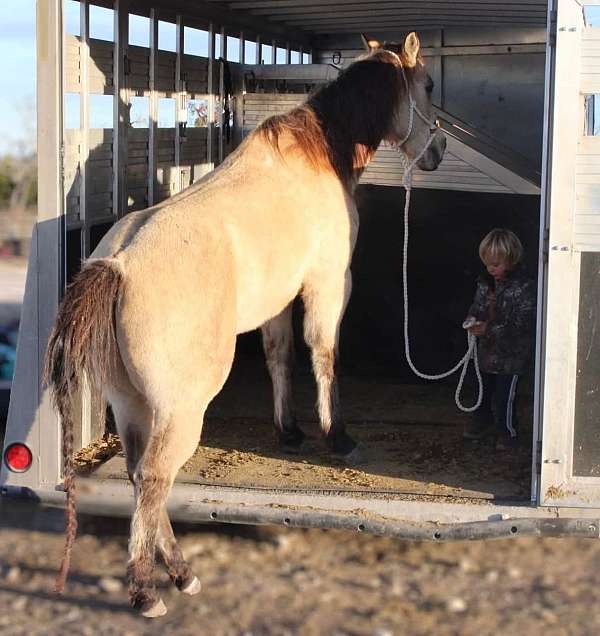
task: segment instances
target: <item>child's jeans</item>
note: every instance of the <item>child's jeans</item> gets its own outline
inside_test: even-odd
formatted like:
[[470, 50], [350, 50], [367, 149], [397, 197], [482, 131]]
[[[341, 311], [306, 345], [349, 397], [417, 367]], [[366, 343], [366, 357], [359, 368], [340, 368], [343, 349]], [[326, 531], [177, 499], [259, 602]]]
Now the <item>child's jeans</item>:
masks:
[[517, 424], [515, 414], [515, 396], [519, 375], [490, 374], [482, 372], [483, 390], [483, 399], [480, 407], [474, 414], [476, 423], [482, 427], [487, 427], [494, 421], [497, 434], [501, 436], [517, 437]]

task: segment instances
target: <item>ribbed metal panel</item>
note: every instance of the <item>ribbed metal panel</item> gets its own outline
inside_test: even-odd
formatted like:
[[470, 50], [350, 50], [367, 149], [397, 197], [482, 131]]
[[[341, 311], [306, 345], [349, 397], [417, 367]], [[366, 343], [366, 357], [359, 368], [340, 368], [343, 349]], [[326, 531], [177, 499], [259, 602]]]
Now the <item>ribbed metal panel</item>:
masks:
[[542, 26], [547, 22], [547, 0], [509, 0], [502, 2], [491, 0], [452, 1], [384, 0], [307, 0], [212, 0], [211, 4], [219, 5], [238, 13], [260, 17], [284, 27], [307, 31], [312, 34], [389, 30], [465, 27]]
[[[576, 195], [573, 231], [575, 245], [583, 251], [600, 251], [600, 136], [581, 136], [577, 144], [576, 171]], [[600, 95], [600, 28], [588, 27], [583, 29], [581, 47], [580, 93]], [[580, 126], [584, 125], [581, 120]]]

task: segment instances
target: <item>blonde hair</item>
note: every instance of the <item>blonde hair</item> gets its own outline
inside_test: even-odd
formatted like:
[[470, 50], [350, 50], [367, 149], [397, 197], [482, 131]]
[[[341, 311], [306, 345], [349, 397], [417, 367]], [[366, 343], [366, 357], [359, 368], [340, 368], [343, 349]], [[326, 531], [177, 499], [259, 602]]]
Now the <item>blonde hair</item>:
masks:
[[523, 255], [523, 247], [521, 242], [517, 236], [511, 231], [507, 229], [497, 228], [491, 231], [484, 237], [479, 246], [479, 255], [482, 261], [489, 259], [499, 260], [511, 268], [518, 264], [521, 260]]

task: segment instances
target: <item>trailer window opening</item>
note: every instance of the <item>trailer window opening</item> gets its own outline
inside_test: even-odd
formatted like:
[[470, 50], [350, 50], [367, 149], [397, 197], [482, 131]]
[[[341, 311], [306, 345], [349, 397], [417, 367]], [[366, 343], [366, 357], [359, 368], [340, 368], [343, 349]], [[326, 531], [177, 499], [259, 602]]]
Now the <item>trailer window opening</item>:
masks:
[[256, 64], [256, 56], [257, 46], [255, 41], [249, 40], [244, 40], [244, 64]]
[[170, 22], [160, 21], [159, 19], [158, 28], [158, 49], [162, 51], [176, 52], [176, 25]]
[[233, 36], [227, 36], [227, 43], [226, 60], [233, 62], [240, 62], [240, 38]]
[[267, 44], [263, 44], [261, 48], [261, 63], [266, 64], [273, 64], [273, 49], [271, 45]]
[[286, 64], [287, 62], [287, 53], [286, 49], [279, 47], [277, 47], [276, 52], [276, 59], [275, 63], [278, 64]]
[[132, 128], [149, 128], [150, 112], [150, 101], [149, 97], [139, 96], [132, 96], [130, 99], [130, 107], [129, 122]]
[[80, 2], [77, 0], [65, 0], [64, 5], [64, 18], [63, 16], [65, 33], [76, 36], [80, 36], [81, 32], [80, 28], [81, 24], [80, 11], [81, 11]]
[[187, 103], [187, 126], [191, 128], [202, 128], [208, 126], [208, 99], [189, 99]]
[[584, 17], [586, 26], [593, 27], [600, 27], [600, 6], [596, 5], [584, 5]]
[[111, 95], [89, 95], [89, 102], [90, 108], [89, 123], [90, 129], [109, 129], [113, 128], [113, 107], [114, 97]]
[[158, 101], [158, 128], [174, 128], [176, 124], [176, 100], [172, 98], [160, 98]]
[[81, 95], [78, 93], [64, 93], [64, 110], [63, 114], [64, 120], [64, 129], [79, 129], [81, 126], [80, 112], [81, 108]]
[[114, 42], [114, 10], [94, 5], [90, 5], [89, 9], [89, 13], [90, 25], [89, 23], [90, 38]]
[[209, 48], [209, 32], [204, 30], [186, 26], [184, 29], [184, 54], [208, 58]]
[[148, 48], [150, 44], [150, 21], [147, 17], [134, 14], [129, 14], [129, 28], [128, 43], [131, 45], [145, 47], [143, 48]]
[[600, 95], [594, 94], [584, 96], [584, 136], [600, 136]]

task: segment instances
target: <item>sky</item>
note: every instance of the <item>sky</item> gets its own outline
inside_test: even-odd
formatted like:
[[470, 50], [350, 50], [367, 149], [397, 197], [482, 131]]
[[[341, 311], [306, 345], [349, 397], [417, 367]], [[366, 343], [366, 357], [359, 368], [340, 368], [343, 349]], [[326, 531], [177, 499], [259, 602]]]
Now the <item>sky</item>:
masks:
[[34, 140], [34, 130], [26, 126], [35, 126], [36, 58], [35, 33], [35, 0], [0, 0], [0, 155], [17, 151], [20, 143], [27, 139]]

